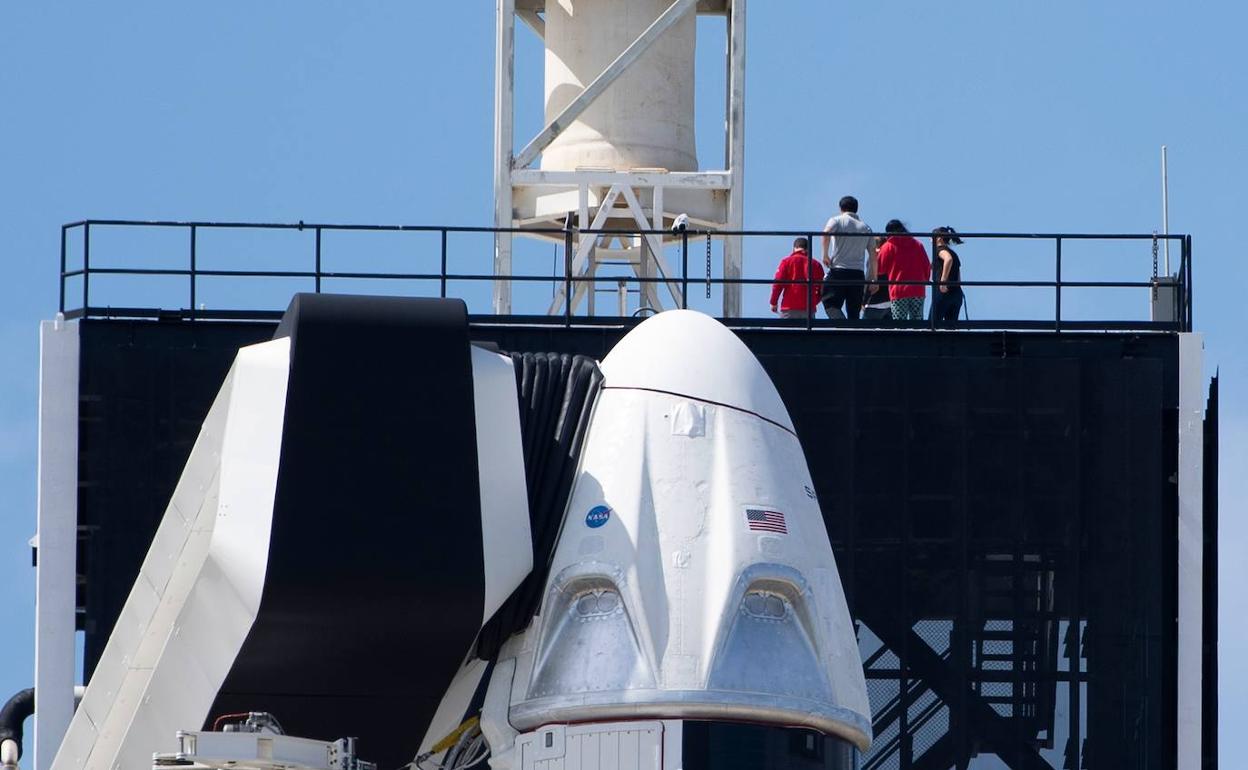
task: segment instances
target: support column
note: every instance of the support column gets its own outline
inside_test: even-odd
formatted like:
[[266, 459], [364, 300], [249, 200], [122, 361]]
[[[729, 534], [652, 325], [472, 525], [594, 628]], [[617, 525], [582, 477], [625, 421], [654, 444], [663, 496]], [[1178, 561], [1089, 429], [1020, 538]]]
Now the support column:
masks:
[[[727, 230], [743, 230], [744, 175], [745, 83], [746, 49], [746, 0], [730, 0], [728, 20], [728, 76], [726, 166], [731, 176], [731, 184], [728, 191], [727, 218]], [[723, 277], [728, 280], [741, 278], [743, 261], [742, 242], [740, 236], [729, 236], [724, 239]], [[741, 284], [723, 286], [723, 316], [728, 319], [741, 317]]]
[[1176, 713], [1178, 770], [1199, 770], [1202, 766], [1203, 669], [1204, 659], [1203, 620], [1204, 552], [1203, 487], [1205, 381], [1203, 370], [1203, 335], [1188, 333], [1179, 335], [1178, 486], [1178, 589]]
[[79, 325], [59, 319], [41, 323], [37, 489], [35, 669], [36, 709], [34, 728], [34, 770], [48, 770], [74, 713], [76, 573], [78, 462]]
[[[512, 176], [514, 148], [515, 14], [515, 0], [497, 0], [497, 21], [495, 91], [495, 151], [494, 184], [495, 203], [494, 226], [498, 228], [510, 228], [514, 225]], [[495, 237], [493, 296], [493, 312], [501, 315], [510, 314], [512, 303], [510, 277], [512, 273], [512, 234], [498, 232]]]

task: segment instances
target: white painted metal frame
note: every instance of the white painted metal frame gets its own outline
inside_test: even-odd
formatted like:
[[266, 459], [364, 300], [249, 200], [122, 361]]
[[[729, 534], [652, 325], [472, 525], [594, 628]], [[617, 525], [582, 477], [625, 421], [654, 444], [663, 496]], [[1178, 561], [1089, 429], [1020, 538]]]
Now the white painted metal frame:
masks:
[[[495, 108], [495, 228], [508, 229], [531, 225], [563, 227], [562, 219], [537, 217], [521, 219], [516, 209], [516, 200], [537, 190], [575, 192], [578, 202], [578, 229], [587, 229], [591, 196], [597, 202], [595, 222], [606, 223], [600, 215], [622, 196], [639, 229], [664, 229], [664, 211], [665, 189], [703, 192], [710, 198], [725, 196], [724, 216], [709, 220], [693, 219], [694, 226], [739, 232], [743, 225], [745, 19], [747, 0], [677, 0], [516, 155], [514, 151], [515, 45], [515, 20], [519, 18], [538, 35], [543, 37], [545, 0], [497, 0]], [[727, 90], [724, 170], [692, 172], [582, 170], [572, 171], [545, 171], [529, 168], [546, 148], [655, 42], [689, 12], [727, 16]], [[498, 233], [495, 240], [493, 307], [497, 314], [510, 314], [512, 307], [511, 285], [513, 233]], [[665, 278], [676, 306], [682, 304], [674, 274], [662, 263], [662, 238], [651, 236], [641, 244]], [[739, 235], [724, 238], [723, 277], [741, 278], [742, 254]], [[599, 239], [577, 237], [574, 277], [593, 276], [592, 245]], [[740, 316], [740, 285], [724, 285], [723, 313], [727, 318]], [[643, 303], [658, 303], [659, 290], [656, 284], [642, 284]], [[588, 283], [579, 283], [571, 298], [574, 308], [589, 290]], [[650, 262], [644, 255], [638, 262], [638, 274], [645, 278]], [[565, 299], [561, 288], [549, 311], [557, 313]], [[647, 217], [639, 200], [650, 200], [652, 216]]]
[[37, 531], [34, 543], [37, 548], [35, 650], [35, 688], [38, 693], [34, 726], [34, 769], [48, 770], [74, 714], [76, 677], [75, 644], [78, 448], [79, 327], [60, 318], [40, 324], [41, 350], [39, 393]]
[[[615, 183], [608, 190], [601, 202], [594, 220], [587, 227], [588, 215], [587, 189], [581, 196], [580, 225], [583, 229], [598, 230], [604, 226], [608, 218], [620, 211], [614, 207], [619, 198], [624, 198], [628, 211], [641, 230], [662, 229], [662, 187], [655, 188], [654, 222], [649, 221], [633, 187], [627, 183]], [[682, 294], [677, 278], [663, 256], [662, 237], [654, 234], [646, 234], [641, 237], [645, 250], [659, 271], [659, 277], [664, 279], [675, 307], [682, 305]], [[590, 256], [600, 244], [598, 238], [583, 238], [578, 241], [574, 255], [572, 269], [574, 275], [594, 276], [595, 266]], [[659, 307], [657, 283], [644, 283], [642, 287], [643, 304], [653, 307]], [[548, 310], [551, 314], [559, 312], [565, 299], [564, 287], [559, 286]], [[589, 291], [589, 283], [578, 282], [572, 291], [574, 308]], [[639, 273], [644, 276], [648, 275], [644, 261]]]
[[1178, 496], [1178, 585], [1176, 715], [1177, 713], [1177, 770], [1198, 770], [1202, 765], [1203, 668], [1204, 564], [1203, 484], [1204, 480], [1204, 425], [1207, 381], [1203, 371], [1203, 334], [1179, 334]]

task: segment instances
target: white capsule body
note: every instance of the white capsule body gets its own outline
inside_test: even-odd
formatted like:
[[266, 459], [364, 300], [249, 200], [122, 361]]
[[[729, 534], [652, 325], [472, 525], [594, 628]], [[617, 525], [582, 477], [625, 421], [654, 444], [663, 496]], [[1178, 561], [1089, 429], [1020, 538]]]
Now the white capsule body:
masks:
[[870, 714], [856, 641], [826, 530], [803, 454], [785, 407], [761, 365], [733, 333], [709, 317], [688, 311], [671, 311], [647, 320], [620, 342], [603, 363], [604, 389], [598, 401], [540, 611], [518, 656], [510, 719], [521, 730], [548, 723], [660, 717], [734, 720], [811, 727], [866, 747], [870, 741]]
[[[694, 58], [697, 16], [691, 12], [666, 33], [543, 153], [541, 168], [547, 170], [665, 168], [671, 171], [697, 171], [694, 125]], [[545, 115], [549, 123], [666, 10], [671, 0], [552, 0], [545, 5]]]

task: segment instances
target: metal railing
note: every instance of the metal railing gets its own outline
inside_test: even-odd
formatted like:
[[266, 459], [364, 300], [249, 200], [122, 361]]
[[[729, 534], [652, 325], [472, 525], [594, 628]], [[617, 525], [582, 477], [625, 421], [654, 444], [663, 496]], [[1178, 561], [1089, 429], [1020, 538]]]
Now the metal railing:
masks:
[[[734, 278], [690, 276], [690, 251], [696, 240], [707, 239], [708, 267], [711, 239], [808, 238], [814, 252], [822, 231], [780, 230], [717, 231], [597, 230], [398, 225], [144, 221], [88, 219], [61, 226], [59, 308], [66, 318], [175, 318], [193, 320], [268, 319], [280, 317], [281, 309], [211, 309], [199, 303], [199, 280], [206, 278], [278, 278], [311, 280], [313, 292], [321, 293], [327, 281], [350, 279], [437, 283], [437, 296], [446, 297], [450, 281], [563, 284], [563, 313], [489, 316], [490, 320], [602, 325], [610, 317], [575, 315], [570, 300], [578, 283], [666, 284], [680, 287], [680, 305], [689, 307], [689, 287], [705, 282], [708, 297], [712, 286], [773, 286], [774, 278]], [[955, 327], [1005, 330], [1192, 331], [1192, 240], [1191, 235], [1058, 233], [981, 233], [957, 233], [965, 241], [1051, 242], [1053, 246], [1052, 277], [1032, 280], [962, 280], [962, 289], [1023, 288], [1053, 290], [1053, 318], [1045, 320], [999, 318], [958, 321]], [[323, 235], [337, 233], [419, 233], [438, 236], [439, 271], [423, 272], [324, 269]], [[198, 242], [204, 231], [310, 231], [314, 236], [309, 269], [274, 270], [201, 268]], [[452, 272], [462, 256], [450, 254], [450, 236], [458, 234], [494, 235], [504, 233], [539, 237], [563, 244], [562, 274], [515, 274], [501, 278], [493, 274]], [[609, 234], [618, 237], [663, 236], [680, 254], [679, 274], [641, 277], [574, 275], [574, 258], [577, 237]], [[100, 256], [92, 253], [91, 233], [113, 228], [173, 229], [186, 233], [185, 267], [138, 268], [99, 264]], [[1063, 247], [1075, 242], [1124, 242], [1152, 242], [1153, 272], [1143, 280], [1068, 280], [1063, 278]], [[1159, 292], [1167, 292], [1172, 304], [1165, 320], [1076, 320], [1063, 317], [1063, 291], [1073, 289], [1149, 289], [1155, 303]], [[183, 300], [162, 301], [158, 307], [125, 307], [91, 303], [92, 276], [153, 276], [186, 278], [185, 307], [177, 307]], [[741, 325], [816, 329], [861, 326], [862, 322], [814, 318], [788, 319], [744, 317], [723, 320]], [[1169, 242], [1179, 244], [1179, 270], [1172, 276], [1157, 275], [1157, 244]], [[950, 325], [931, 320], [886, 323], [897, 328], [933, 328]], [[70, 238], [80, 232], [79, 267], [70, 268]], [[81, 280], [80, 302], [73, 307], [69, 283]], [[895, 281], [893, 285], [922, 285], [934, 292], [938, 284], [931, 281]], [[824, 285], [861, 285], [854, 281], [826, 281]], [[907, 233], [926, 243], [929, 233]], [[807, 291], [814, 293], [814, 279], [808, 276]]]

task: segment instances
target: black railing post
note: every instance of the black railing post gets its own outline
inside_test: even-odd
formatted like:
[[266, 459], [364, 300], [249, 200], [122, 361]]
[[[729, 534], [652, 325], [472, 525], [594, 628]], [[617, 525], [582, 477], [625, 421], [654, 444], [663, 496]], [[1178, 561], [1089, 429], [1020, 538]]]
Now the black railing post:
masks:
[[83, 291], [82, 308], [85, 316], [89, 307], [89, 288], [90, 266], [90, 223], [89, 221], [84, 224], [83, 251]]
[[322, 285], [322, 228], [318, 226], [315, 230], [314, 236], [315, 240], [314, 271], [314, 290], [317, 294], [321, 293]]
[[939, 283], [936, 278], [937, 274], [943, 275], [943, 267], [937, 272], [937, 262], [939, 259], [938, 251], [933, 246], [933, 253], [930, 255], [931, 259], [931, 266], [928, 277], [928, 283], [930, 284], [929, 323], [929, 329], [934, 331], [936, 327], [935, 307], [939, 290]]
[[929, 282], [931, 285], [930, 300], [928, 303], [929, 321], [929, 330], [934, 331], [936, 328], [936, 319], [934, 311], [936, 302], [936, 296], [939, 292], [939, 288], [936, 281], [929, 277]]
[[813, 299], [813, 268], [814, 236], [807, 233], [807, 257], [810, 262], [807, 266], [806, 295], [806, 329], [809, 331], [813, 329], [813, 321], [815, 310]]
[[1194, 314], [1193, 295], [1194, 291], [1193, 278], [1194, 264], [1192, 246], [1192, 236], [1186, 235], [1183, 240], [1183, 251], [1186, 262], [1186, 322], [1186, 332], [1191, 332], [1194, 327]]
[[688, 277], [688, 234], [687, 229], [681, 229], [681, 236], [682, 260], [682, 309], [688, 309], [688, 288], [689, 284]]
[[197, 306], [196, 301], [197, 297], [196, 288], [197, 252], [197, 228], [193, 223], [190, 227], [190, 271], [189, 278], [190, 300], [190, 305], [189, 309], [191, 318], [195, 319]]
[[443, 228], [440, 235], [440, 298], [446, 298], [447, 294], [448, 249], [448, 234], [447, 229]]
[[60, 269], [59, 292], [59, 312], [64, 313], [65, 309], [66, 255], [67, 227], [63, 225], [61, 229], [60, 248]]
[[1185, 239], [1180, 241], [1180, 264], [1178, 272], [1175, 274], [1174, 299], [1178, 332], [1185, 332], [1189, 331], [1188, 327], [1187, 302], [1188, 282], [1187, 278], [1188, 274], [1187, 255]]
[[1062, 316], [1062, 263], [1063, 257], [1062, 253], [1063, 245], [1063, 241], [1061, 237], [1055, 238], [1055, 331], [1060, 332], [1062, 328], [1061, 320]]
[[564, 229], [564, 273], [565, 307], [564, 313], [565, 319], [565, 326], [571, 327], [572, 276], [573, 229], [569, 226]]

